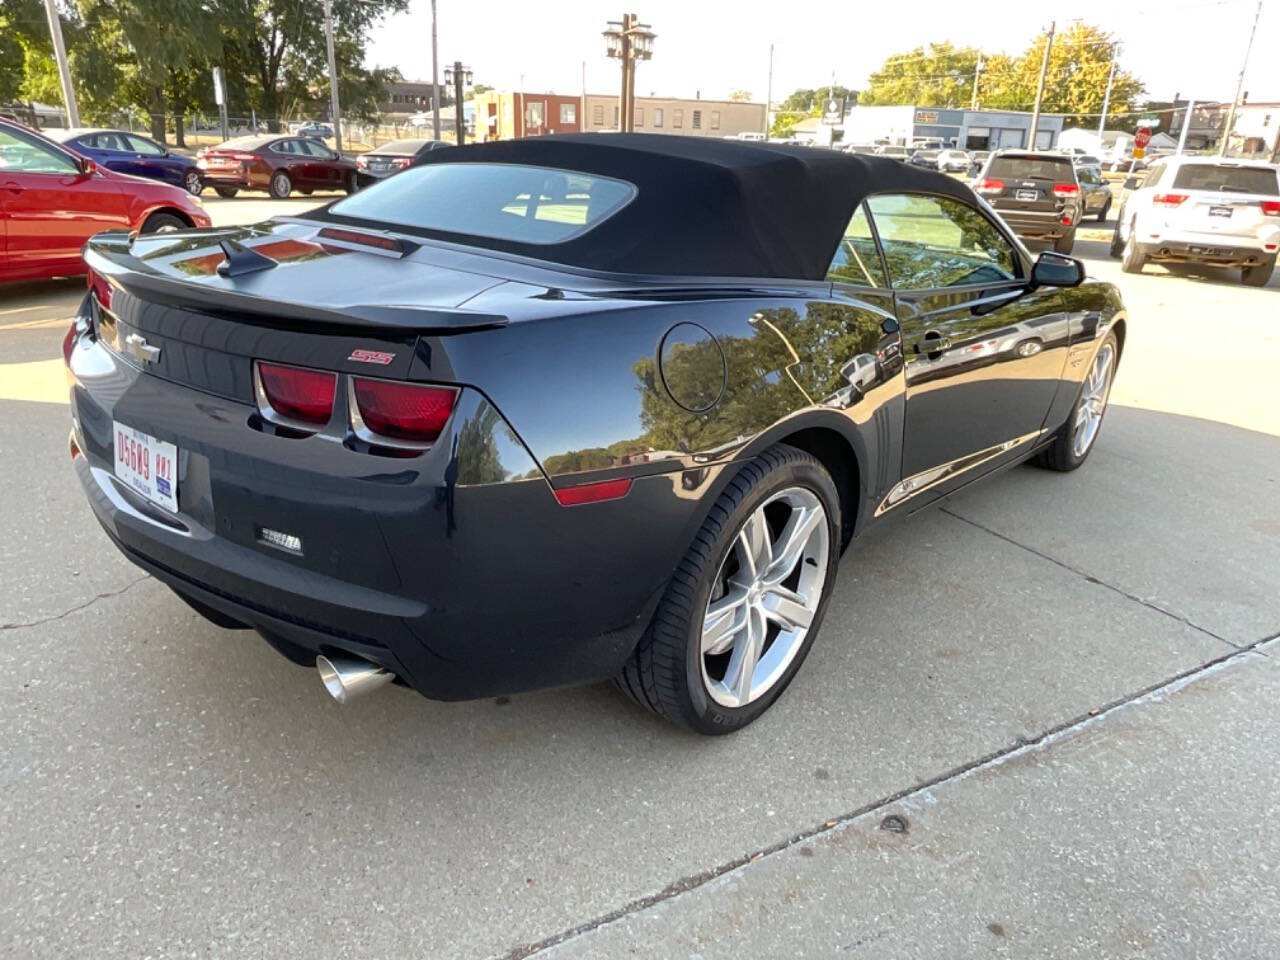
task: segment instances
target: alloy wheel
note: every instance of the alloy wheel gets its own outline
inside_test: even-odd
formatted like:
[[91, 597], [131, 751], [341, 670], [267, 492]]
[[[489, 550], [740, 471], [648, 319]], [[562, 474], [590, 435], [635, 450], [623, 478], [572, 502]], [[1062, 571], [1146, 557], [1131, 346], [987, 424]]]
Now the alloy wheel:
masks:
[[828, 516], [816, 493], [801, 487], [790, 487], [773, 495], [749, 515], [734, 540], [717, 574], [703, 620], [700, 655], [703, 683], [710, 697], [723, 707], [742, 707], [760, 698], [777, 684], [803, 646], [822, 597], [828, 566], [830, 540]]
[[1073, 452], [1077, 458], [1083, 457], [1090, 448], [1096, 437], [1108, 400], [1111, 379], [1114, 367], [1114, 349], [1111, 343], [1105, 343], [1097, 354], [1083, 386], [1074, 421]]
[[198, 196], [203, 190], [203, 183], [199, 174], [195, 171], [189, 171], [184, 178], [184, 184], [185, 188], [190, 194]]

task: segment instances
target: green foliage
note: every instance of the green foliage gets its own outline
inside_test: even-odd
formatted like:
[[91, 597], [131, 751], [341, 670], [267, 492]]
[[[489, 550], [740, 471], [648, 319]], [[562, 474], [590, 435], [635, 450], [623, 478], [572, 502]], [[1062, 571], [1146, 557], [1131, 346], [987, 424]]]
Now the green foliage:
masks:
[[[948, 43], [934, 44], [891, 56], [871, 76], [868, 90], [859, 98], [861, 104], [904, 104], [937, 107], [968, 107], [974, 95], [974, 75], [978, 73], [978, 103], [983, 108], [1027, 111], [1033, 108], [1046, 39], [1042, 34], [1018, 57], [983, 53], [972, 47], [955, 47]], [[1069, 121], [1084, 123], [1102, 110], [1114, 39], [1099, 27], [1078, 22], [1057, 33], [1051, 51], [1042, 108], [1046, 112], [1067, 114]], [[1131, 110], [1144, 88], [1140, 79], [1117, 64], [1113, 80], [1110, 111], [1119, 114]]]
[[810, 116], [821, 116], [824, 101], [831, 97], [846, 99], [849, 108], [860, 101], [860, 92], [840, 85], [832, 85], [813, 89], [802, 88], [795, 91], [782, 101], [774, 110], [774, 118], [770, 133], [774, 137], [790, 137], [798, 121]]
[[739, 89], [731, 92], [729, 96], [729, 101], [740, 102], [749, 102], [752, 98], [751, 92], [744, 89]]

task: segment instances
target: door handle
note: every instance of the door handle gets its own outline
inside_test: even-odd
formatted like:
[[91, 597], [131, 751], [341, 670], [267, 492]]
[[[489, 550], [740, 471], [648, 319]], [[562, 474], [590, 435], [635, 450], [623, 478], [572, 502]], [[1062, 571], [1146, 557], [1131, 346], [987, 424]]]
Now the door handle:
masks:
[[15, 182], [7, 182], [2, 185], [4, 189], [14, 193], [18, 193], [23, 192], [24, 188], [19, 184]]

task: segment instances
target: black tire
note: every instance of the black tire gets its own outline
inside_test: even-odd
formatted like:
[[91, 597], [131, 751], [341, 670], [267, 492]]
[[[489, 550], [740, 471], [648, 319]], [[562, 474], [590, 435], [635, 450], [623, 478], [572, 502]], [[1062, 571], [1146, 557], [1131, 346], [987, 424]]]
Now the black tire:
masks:
[[271, 178], [269, 186], [269, 192], [272, 197], [276, 199], [285, 199], [289, 197], [293, 189], [292, 181], [288, 173], [282, 169], [274, 172]]
[[1114, 228], [1109, 249], [1109, 256], [1114, 259], [1119, 259], [1122, 255], [1124, 243], [1120, 235], [1119, 226], [1119, 217]]
[[345, 192], [349, 195], [356, 193], [360, 188], [357, 174], [353, 172], [347, 175], [345, 186]]
[[[619, 688], [644, 707], [697, 733], [715, 735], [731, 733], [754, 721], [776, 701], [801, 666], [818, 633], [834, 583], [841, 531], [839, 496], [830, 475], [818, 460], [802, 450], [777, 444], [744, 465], [719, 496], [685, 556], [678, 565], [646, 633], [615, 682]], [[713, 582], [746, 519], [771, 495], [790, 487], [802, 487], [817, 496], [825, 511], [828, 524], [828, 567], [815, 615], [792, 662], [771, 688], [758, 698], [740, 707], [726, 707], [714, 701], [707, 691], [702, 672], [701, 627]]]
[[1135, 225], [1131, 223], [1128, 237], [1124, 243], [1121, 255], [1121, 267], [1123, 272], [1135, 274], [1141, 273], [1148, 257], [1142, 252], [1135, 235]]
[[1060, 254], [1068, 255], [1072, 252], [1075, 241], [1075, 232], [1056, 239], [1053, 243], [1053, 250]]
[[194, 196], [198, 196], [204, 191], [204, 182], [198, 170], [193, 168], [186, 171], [183, 178], [183, 185], [189, 194]]
[[214, 188], [217, 195], [225, 199], [231, 199], [237, 196], [239, 189], [235, 187], [227, 187], [219, 186]]
[[1255, 287], [1263, 287], [1267, 285], [1273, 274], [1276, 266], [1277, 258], [1273, 257], [1269, 260], [1256, 266], [1246, 267], [1242, 269], [1241, 277], [1243, 284]]
[[[1065, 423], [1060, 426], [1051, 444], [1037, 453], [1030, 462], [1039, 467], [1059, 472], [1070, 472], [1082, 465], [1096, 445], [1096, 437], [1079, 456], [1074, 451], [1074, 431], [1076, 416], [1086, 383], [1082, 383], [1075, 402]], [[1109, 406], [1109, 393], [1114, 382], [1115, 370], [1119, 360], [1118, 342], [1114, 333], [1108, 333], [1095, 355], [1109, 344], [1113, 352], [1112, 369], [1106, 392], [1106, 402], [1098, 428], [1100, 430]]]
[[188, 229], [190, 224], [177, 215], [163, 212], [157, 212], [148, 217], [141, 227], [140, 234], [148, 234]]
[[1103, 206], [1097, 216], [1097, 221], [1101, 223], [1106, 221], [1112, 204], [1112, 200], [1109, 196], [1105, 201]]

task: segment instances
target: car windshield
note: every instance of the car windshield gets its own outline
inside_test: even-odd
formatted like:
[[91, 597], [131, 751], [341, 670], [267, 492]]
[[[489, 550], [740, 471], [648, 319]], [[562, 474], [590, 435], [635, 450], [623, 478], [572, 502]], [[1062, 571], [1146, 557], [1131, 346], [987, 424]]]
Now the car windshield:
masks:
[[377, 154], [411, 155], [415, 153], [425, 145], [432, 141], [425, 139], [404, 139], [389, 142], [369, 152]]
[[611, 178], [531, 165], [456, 162], [428, 164], [410, 169], [392, 179], [348, 197], [328, 208], [335, 214], [408, 228], [474, 236], [528, 244], [553, 244], [570, 240], [592, 229], [627, 205], [638, 194], [635, 185]]
[[1179, 168], [1172, 185], [1175, 188], [1274, 196], [1280, 195], [1280, 184], [1275, 171], [1269, 168], [1208, 164], [1187, 164]]
[[1022, 156], [998, 156], [992, 162], [990, 174], [1021, 180], [1035, 180], [1070, 181], [1074, 175], [1071, 161], [1065, 158]]

